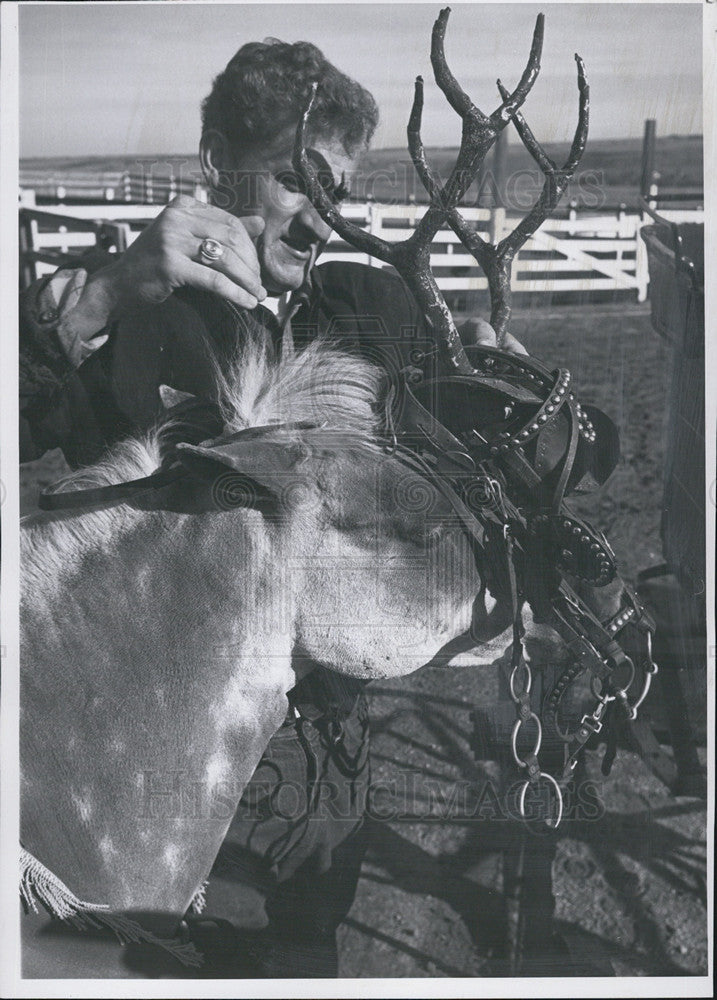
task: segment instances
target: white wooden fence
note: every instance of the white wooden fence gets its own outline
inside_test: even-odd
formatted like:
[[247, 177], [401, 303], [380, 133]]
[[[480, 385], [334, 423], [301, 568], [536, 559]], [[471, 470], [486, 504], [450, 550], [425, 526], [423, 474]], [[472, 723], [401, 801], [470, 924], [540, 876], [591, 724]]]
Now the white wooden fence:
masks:
[[[636, 291], [638, 302], [646, 299], [649, 280], [645, 244], [639, 237], [640, 226], [651, 222], [650, 217], [621, 211], [611, 215], [571, 212], [568, 218], [547, 220], [520, 251], [513, 266], [512, 288], [515, 293], [547, 293], [619, 290]], [[55, 252], [68, 253], [95, 245], [98, 241], [120, 250], [131, 244], [144, 226], [162, 210], [163, 205], [102, 204], [94, 205], [48, 206], [36, 211], [27, 205], [22, 213], [26, 280], [51, 271], [56, 267]], [[432, 245], [431, 265], [440, 288], [449, 293], [487, 290], [487, 282], [473, 257], [464, 249], [451, 229], [440, 229]], [[390, 206], [368, 203], [346, 203], [342, 213], [354, 223], [387, 240], [406, 239], [427, 208], [416, 204]], [[490, 242], [497, 242], [513, 229], [520, 219], [507, 215], [504, 209], [464, 208], [462, 213]], [[321, 259], [361, 261], [372, 266], [385, 267], [383, 263], [346, 245], [333, 233]], [[665, 217], [676, 222], [702, 222], [705, 214], [700, 210], [664, 211]], [[52, 215], [63, 217], [54, 226]]]

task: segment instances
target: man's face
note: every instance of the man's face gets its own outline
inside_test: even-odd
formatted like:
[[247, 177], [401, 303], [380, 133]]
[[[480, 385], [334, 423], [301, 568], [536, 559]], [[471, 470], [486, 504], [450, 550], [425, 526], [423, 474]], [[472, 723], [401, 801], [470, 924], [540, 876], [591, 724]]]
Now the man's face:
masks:
[[[292, 167], [294, 129], [289, 129], [267, 148], [257, 150], [243, 157], [230, 176], [229, 190], [217, 192], [217, 204], [236, 215], [260, 215], [265, 223], [265, 230], [256, 242], [263, 284], [270, 294], [279, 294], [300, 287], [331, 232], [302, 191], [302, 186]], [[326, 138], [312, 140], [308, 145], [308, 151], [325, 189], [335, 201], [340, 200], [342, 178], [345, 174], [347, 185], [356, 165], [355, 159], [348, 155], [338, 141]]]

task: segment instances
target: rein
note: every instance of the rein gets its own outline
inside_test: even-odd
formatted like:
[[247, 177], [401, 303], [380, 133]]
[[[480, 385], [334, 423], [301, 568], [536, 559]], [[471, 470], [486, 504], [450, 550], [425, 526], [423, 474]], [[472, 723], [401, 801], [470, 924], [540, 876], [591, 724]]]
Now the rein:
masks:
[[[54, 492], [51, 487], [39, 494], [38, 505], [41, 510], [49, 511], [79, 509], [99, 504], [123, 502], [146, 492], [161, 489], [190, 475], [186, 468], [177, 464], [173, 464], [168, 468], [158, 470], [146, 476], [137, 479], [119, 483], [81, 489]], [[314, 429], [321, 425], [307, 421], [294, 421], [290, 422], [247, 427], [231, 435], [222, 437], [222, 444], [230, 443], [239, 439], [248, 439], [261, 436], [270, 430]], [[205, 444], [210, 445], [215, 442], [208, 440]]]
[[157, 490], [179, 480], [186, 472], [181, 468], [170, 468], [134, 480], [97, 487], [57, 492], [43, 491], [38, 498], [38, 507], [46, 511], [78, 509], [102, 503], [125, 501], [150, 490]]

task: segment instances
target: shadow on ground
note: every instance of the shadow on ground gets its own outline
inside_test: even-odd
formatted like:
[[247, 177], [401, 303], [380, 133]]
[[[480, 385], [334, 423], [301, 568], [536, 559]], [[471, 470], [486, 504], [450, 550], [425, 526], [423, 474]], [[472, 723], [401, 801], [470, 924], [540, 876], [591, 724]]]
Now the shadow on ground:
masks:
[[[509, 974], [509, 956], [506, 951], [507, 912], [503, 878], [503, 851], [516, 840], [522, 827], [508, 817], [496, 766], [474, 762], [468, 746], [470, 705], [493, 696], [494, 678], [469, 667], [459, 673], [428, 669], [398, 683], [372, 686], [374, 800], [370, 812], [370, 845], [354, 907], [341, 932], [341, 976], [497, 976]], [[589, 753], [584, 780], [592, 789], [575, 818], [561, 825], [550, 866], [551, 846], [539, 837], [529, 836], [529, 867], [547, 863], [554, 898], [555, 936], [525, 958], [524, 975], [690, 976], [707, 972], [705, 802], [672, 796], [633, 753], [620, 752], [609, 780], [600, 775], [601, 750]], [[551, 901], [547, 895], [527, 902], [528, 919], [545, 927], [549, 924]], [[527, 871], [526, 879], [541, 887], [541, 871]], [[451, 697], [443, 695], [450, 677]]]

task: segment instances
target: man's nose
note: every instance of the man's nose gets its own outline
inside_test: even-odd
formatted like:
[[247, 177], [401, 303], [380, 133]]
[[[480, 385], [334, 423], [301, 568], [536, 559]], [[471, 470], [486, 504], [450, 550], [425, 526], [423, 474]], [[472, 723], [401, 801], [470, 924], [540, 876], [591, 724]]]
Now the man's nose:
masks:
[[304, 196], [302, 205], [298, 213], [298, 220], [306, 230], [310, 231], [316, 242], [325, 242], [329, 238], [331, 231], [331, 227], [326, 224], [308, 198]]

